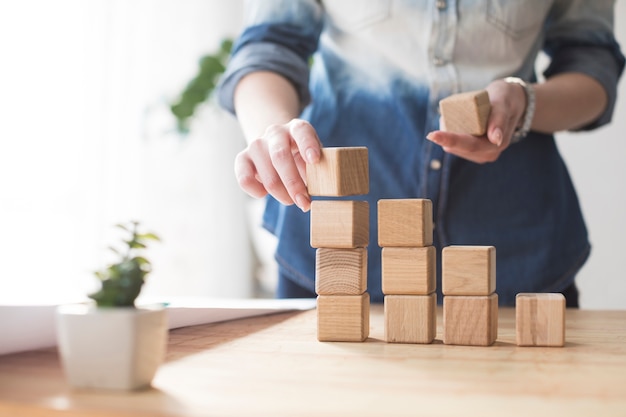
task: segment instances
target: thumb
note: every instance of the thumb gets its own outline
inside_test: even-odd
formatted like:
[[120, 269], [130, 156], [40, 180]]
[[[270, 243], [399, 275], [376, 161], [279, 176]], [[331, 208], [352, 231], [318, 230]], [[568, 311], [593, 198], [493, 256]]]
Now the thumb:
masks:
[[498, 106], [494, 106], [489, 117], [486, 134], [489, 141], [498, 147], [502, 146], [504, 141], [507, 123], [506, 124], [507, 119], [508, 119], [506, 115]]

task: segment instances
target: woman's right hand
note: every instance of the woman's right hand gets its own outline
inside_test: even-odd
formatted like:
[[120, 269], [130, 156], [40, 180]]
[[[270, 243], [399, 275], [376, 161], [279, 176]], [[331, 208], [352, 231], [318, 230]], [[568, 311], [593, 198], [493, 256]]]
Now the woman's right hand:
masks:
[[269, 194], [285, 205], [295, 204], [302, 210], [306, 212], [310, 209], [311, 200], [306, 187], [306, 163], [315, 163], [319, 161], [322, 145], [313, 126], [305, 120], [299, 119], [293, 119], [287, 123], [269, 126], [261, 137], [251, 141], [247, 147], [236, 156], [235, 163], [235, 174], [240, 186], [245, 192], [254, 197], [259, 198]]

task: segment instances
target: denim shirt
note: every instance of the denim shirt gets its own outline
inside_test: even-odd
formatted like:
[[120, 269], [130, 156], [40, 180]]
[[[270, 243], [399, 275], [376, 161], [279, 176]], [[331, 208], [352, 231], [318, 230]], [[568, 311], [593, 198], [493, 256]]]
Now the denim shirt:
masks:
[[[377, 242], [377, 200], [385, 198], [427, 198], [433, 200], [434, 244], [438, 249], [450, 245], [494, 245], [497, 249], [497, 290], [501, 305], [512, 305], [518, 292], [560, 291], [569, 286], [591, 251], [576, 192], [552, 136], [533, 132], [504, 151], [496, 162], [480, 165], [449, 154], [425, 138], [427, 133], [439, 127], [438, 102], [451, 94], [485, 88], [492, 80], [512, 75], [534, 82], [535, 59], [542, 49], [551, 59], [545, 77], [567, 72], [581, 72], [598, 80], [606, 91], [610, 102], [601, 117], [582, 129], [593, 129], [610, 121], [616, 97], [616, 86], [625, 62], [613, 35], [613, 0], [428, 0], [251, 0], [246, 2], [246, 27], [237, 42], [220, 87], [219, 98], [223, 106], [233, 112], [232, 95], [237, 82], [248, 73], [259, 70], [276, 71], [290, 80], [298, 91], [303, 111], [301, 117], [311, 122], [325, 146], [365, 146], [369, 148], [370, 194], [353, 198], [370, 202], [370, 243], [368, 247], [368, 290], [373, 301], [382, 302], [380, 252]], [[315, 252], [309, 245], [309, 214], [268, 197], [263, 225], [279, 237], [276, 257], [283, 274], [303, 287], [314, 290]]]

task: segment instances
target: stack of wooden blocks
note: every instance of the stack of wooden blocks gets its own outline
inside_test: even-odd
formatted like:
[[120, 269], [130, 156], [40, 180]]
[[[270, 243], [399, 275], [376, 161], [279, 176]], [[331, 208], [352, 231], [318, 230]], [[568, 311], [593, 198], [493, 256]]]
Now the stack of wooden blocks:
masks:
[[382, 248], [382, 288], [384, 295], [384, 316], [385, 320], [384, 333], [385, 341], [395, 343], [430, 343], [434, 340], [436, 332], [436, 252], [433, 241], [432, 202], [426, 199], [383, 199], [378, 201], [378, 243]]
[[498, 318], [498, 298], [495, 292], [496, 280], [496, 252], [494, 246], [448, 246], [442, 250], [442, 280], [444, 335], [443, 340], [445, 344], [487, 346], [492, 345], [497, 338]]
[[[311, 246], [316, 248], [316, 281], [318, 328], [317, 333], [319, 341], [363, 342], [369, 335], [369, 313], [370, 299], [367, 290], [367, 248], [369, 240], [369, 204], [365, 201], [341, 200], [314, 200], [311, 205]], [[369, 169], [367, 147], [351, 147], [349, 148], [323, 148], [319, 163], [307, 165], [307, 187], [311, 196], [337, 197], [368, 194], [369, 190]]]
[[[385, 341], [395, 343], [431, 343], [436, 335], [436, 251], [433, 245], [432, 202], [426, 199], [384, 199], [378, 201], [378, 243], [382, 248], [382, 288], [384, 295]], [[367, 248], [369, 241], [369, 206], [365, 200], [314, 200], [311, 205], [311, 246], [316, 248], [316, 283], [318, 326], [317, 333], [319, 341], [365, 341], [369, 334], [369, 295], [367, 291]], [[490, 346], [496, 341], [498, 330], [498, 297], [496, 293], [496, 255], [494, 246], [448, 246], [442, 250], [443, 343], [455, 345]], [[368, 152], [366, 147], [323, 148], [319, 163], [306, 165], [308, 191], [311, 196], [326, 197], [341, 197], [367, 194], [369, 190]], [[519, 293], [516, 299], [516, 343], [521, 346], [564, 346], [565, 298], [560, 294]], [[483, 90], [454, 95], [439, 102], [445, 131], [484, 136], [491, 108], [488, 93]]]

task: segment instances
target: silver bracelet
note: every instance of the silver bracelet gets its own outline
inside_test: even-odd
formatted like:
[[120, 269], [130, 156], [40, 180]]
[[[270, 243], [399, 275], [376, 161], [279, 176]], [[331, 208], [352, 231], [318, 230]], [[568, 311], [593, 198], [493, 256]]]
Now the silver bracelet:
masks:
[[526, 136], [530, 130], [535, 110], [535, 91], [531, 84], [517, 77], [508, 77], [503, 80], [508, 83], [517, 84], [521, 85], [525, 92], [527, 101], [522, 123], [521, 127], [516, 127], [511, 140], [511, 144], [518, 142]]

